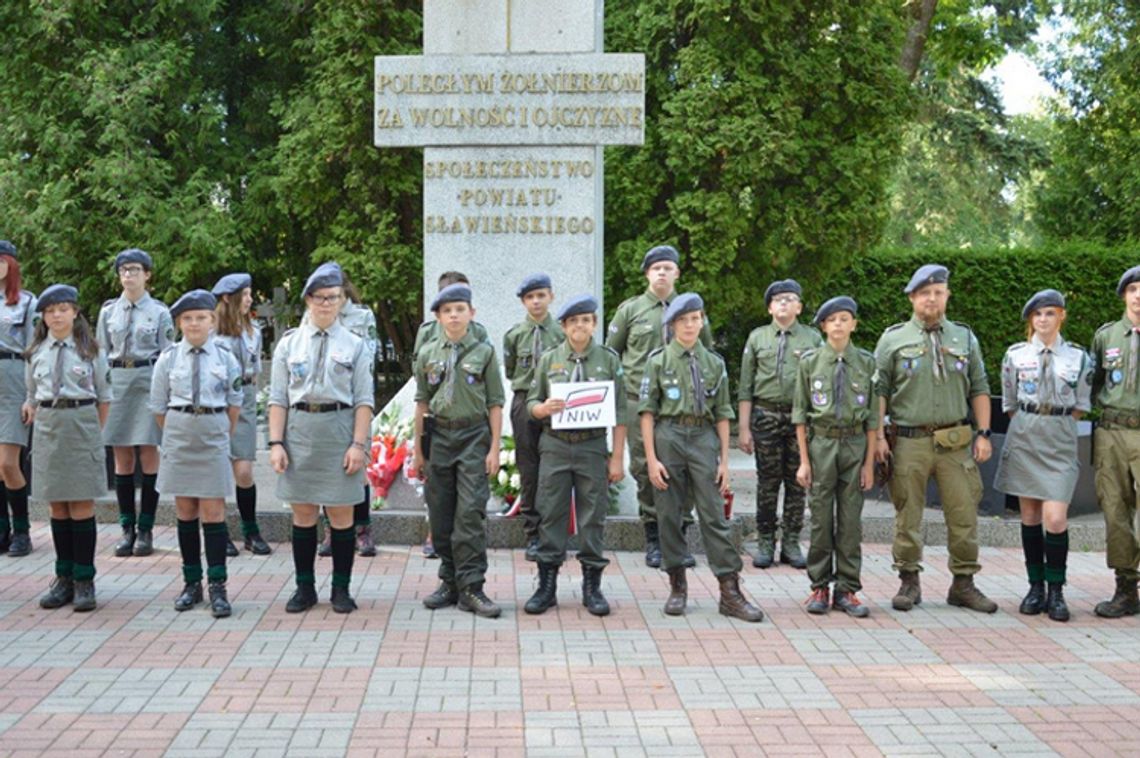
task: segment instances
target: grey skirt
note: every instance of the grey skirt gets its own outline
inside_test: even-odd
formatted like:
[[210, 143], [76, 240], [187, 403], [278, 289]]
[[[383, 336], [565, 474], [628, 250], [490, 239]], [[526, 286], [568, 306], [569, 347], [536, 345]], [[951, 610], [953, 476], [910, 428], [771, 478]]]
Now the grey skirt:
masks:
[[363, 468], [352, 476], [346, 475], [343, 468], [344, 455], [352, 443], [355, 410], [351, 408], [328, 413], [309, 413], [292, 409], [288, 411], [285, 439], [286, 451], [289, 457], [289, 467], [277, 479], [276, 496], [288, 504], [303, 503], [326, 505], [351, 505], [362, 501], [365, 478]]
[[257, 443], [257, 409], [256, 384], [250, 384], [243, 387], [244, 392], [241, 410], [237, 423], [231, 437], [230, 455], [232, 460], [256, 461]]
[[112, 446], [159, 445], [162, 435], [148, 407], [152, 372], [153, 366], [135, 368], [111, 368], [111, 380], [112, 400], [107, 420], [103, 430], [104, 445]]
[[34, 500], [53, 502], [93, 500], [107, 495], [107, 475], [105, 454], [96, 404], [74, 408], [38, 408], [35, 418], [33, 439], [31, 496]]
[[1019, 412], [1012, 417], [994, 479], [994, 488], [1007, 494], [1036, 499], [1071, 502], [1079, 475], [1077, 421], [1070, 416], [1057, 417]]
[[230, 458], [229, 419], [226, 413], [196, 415], [173, 411], [166, 414], [156, 488], [162, 495], [170, 497], [224, 498], [233, 494], [235, 486]]
[[24, 446], [28, 444], [29, 427], [24, 425], [21, 420], [21, 408], [26, 398], [25, 371], [25, 361], [13, 359], [1, 359], [0, 364], [0, 444], [11, 444]]

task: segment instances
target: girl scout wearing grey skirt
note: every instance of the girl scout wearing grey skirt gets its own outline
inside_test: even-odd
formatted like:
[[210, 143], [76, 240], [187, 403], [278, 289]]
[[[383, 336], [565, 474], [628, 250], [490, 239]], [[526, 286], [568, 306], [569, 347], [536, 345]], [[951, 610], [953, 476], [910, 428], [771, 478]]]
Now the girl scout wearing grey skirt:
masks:
[[1067, 511], [1078, 480], [1077, 419], [1091, 408], [1092, 360], [1083, 349], [1064, 340], [1059, 331], [1065, 320], [1065, 301], [1062, 293], [1049, 289], [1038, 292], [1024, 305], [1022, 317], [1028, 320], [1027, 339], [1008, 348], [1002, 363], [1002, 408], [1012, 417], [995, 478], [994, 488], [1019, 497], [1022, 539], [1030, 588], [1020, 606], [1020, 613], [1034, 615], [1045, 611], [1052, 620], [1066, 621], [1071, 617], [1063, 596], [1068, 548]]
[[96, 543], [94, 499], [105, 495], [105, 460], [101, 428], [107, 417], [111, 395], [106, 362], [84, 317], [78, 312], [76, 288], [56, 283], [43, 291], [36, 307], [44, 314], [27, 354], [25, 381], [27, 391], [22, 415], [28, 424], [35, 419], [32, 460], [34, 498], [50, 502], [52, 539], [56, 550], [55, 578], [48, 592], [39, 599], [41, 607], [52, 610], [73, 602], [73, 611], [90, 611], [96, 608], [94, 558]]
[[175, 601], [175, 610], [186, 611], [202, 601], [201, 543], [198, 530], [201, 517], [205, 545], [211, 614], [217, 618], [231, 615], [226, 589], [226, 528], [224, 518], [224, 499], [234, 488], [230, 454], [230, 435], [241, 411], [242, 397], [241, 371], [237, 359], [212, 336], [216, 299], [210, 292], [199, 289], [186, 293], [170, 308], [183, 336], [179, 342], [164, 349], [155, 365], [150, 394], [150, 407], [163, 431], [158, 487], [161, 492], [174, 497], [178, 521], [178, 540], [182, 557], [185, 586]]
[[[105, 444], [113, 447], [115, 466], [115, 484], [123, 536], [115, 548], [115, 556], [143, 556], [153, 553], [152, 533], [158, 499], [156, 483], [159, 458], [157, 448], [161, 434], [147, 408], [153, 366], [159, 354], [173, 340], [173, 325], [166, 305], [150, 297], [146, 289], [154, 263], [149, 254], [139, 249], [127, 249], [117, 254], [114, 265], [123, 289], [121, 296], [104, 302], [99, 314], [96, 335], [111, 369], [112, 401], [109, 417], [103, 431]], [[138, 449], [142, 472], [141, 512], [137, 522], [138, 530], [136, 543], [135, 495], [134, 481], [136, 445]]]
[[[243, 394], [242, 409], [231, 437], [231, 456], [233, 472], [236, 483], [236, 500], [242, 524], [245, 549], [256, 555], [268, 555], [273, 551], [261, 536], [256, 517], [257, 494], [252, 471], [256, 457], [257, 427], [257, 381], [261, 371], [262, 335], [260, 325], [251, 317], [252, 301], [252, 279], [248, 273], [234, 273], [223, 276], [211, 290], [217, 298], [215, 338], [237, 358], [241, 371]], [[237, 551], [227, 537], [227, 555], [236, 557]]]
[[334, 612], [349, 613], [357, 607], [349, 592], [354, 554], [353, 506], [362, 495], [373, 403], [373, 391], [369, 357], [363, 342], [337, 320], [344, 301], [343, 276], [337, 263], [324, 263], [307, 280], [303, 292], [307, 313], [300, 327], [286, 332], [274, 349], [269, 402], [270, 465], [279, 475], [275, 494], [293, 507], [293, 550], [297, 588], [285, 607], [288, 613], [303, 612], [316, 604], [315, 567], [319, 507], [325, 504], [331, 522], [333, 571], [331, 601]]
[[[8, 240], [0, 240], [0, 552], [16, 557], [28, 555], [32, 549], [29, 532], [27, 483], [20, 466], [21, 450], [28, 445], [28, 427], [22, 422], [21, 409], [25, 394], [25, 375], [24, 353], [32, 341], [37, 318], [36, 299], [33, 294], [21, 289], [21, 276], [16, 247]], [[8, 513], [9, 503], [13, 514], [10, 522]]]

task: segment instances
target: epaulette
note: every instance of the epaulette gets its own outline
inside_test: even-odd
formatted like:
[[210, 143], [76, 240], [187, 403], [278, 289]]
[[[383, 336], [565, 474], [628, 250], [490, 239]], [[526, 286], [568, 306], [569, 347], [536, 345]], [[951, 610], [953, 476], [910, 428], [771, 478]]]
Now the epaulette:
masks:
[[1103, 331], [1109, 328], [1117, 323], [1116, 321], [1110, 321], [1112, 322], [1107, 322], [1099, 327], [1096, 332], [1098, 334]]
[[610, 347], [603, 344], [598, 346], [620, 360], [620, 355], [617, 351]]
[[429, 327], [431, 324], [436, 323], [436, 319], [428, 319], [421, 323], [417, 331]]
[[100, 308], [105, 308], [111, 305], [116, 302], [120, 298], [116, 297], [105, 300]]
[[[177, 347], [178, 343], [173, 342], [166, 346], [160, 353], [160, 355], [169, 352], [173, 350]], [[217, 344], [222, 345], [219, 341]]]
[[297, 327], [293, 327], [288, 329], [283, 333], [282, 338], [287, 337], [296, 332], [298, 328]]
[[963, 322], [950, 320], [952, 321], [950, 323], [963, 328], [973, 333], [972, 328], [967, 324]]
[[869, 358], [873, 361], [874, 359], [874, 353], [861, 347], [856, 347], [856, 352], [860, 355]]
[[810, 348], [803, 352], [800, 356], [800, 362], [813, 359], [819, 348]]
[[658, 354], [664, 351], [665, 347], [664, 346], [658, 347], [652, 350], [647, 357], [652, 358]]
[[901, 322], [888, 327], [884, 332], [884, 334], [897, 330], [905, 326], [907, 322]]
[[215, 339], [215, 345], [220, 349], [226, 352], [233, 353], [231, 345], [228, 340], [220, 339]]
[[1013, 350], [1021, 348], [1029, 345], [1030, 343], [1026, 341], [1022, 341], [1010, 345], [1008, 350]]

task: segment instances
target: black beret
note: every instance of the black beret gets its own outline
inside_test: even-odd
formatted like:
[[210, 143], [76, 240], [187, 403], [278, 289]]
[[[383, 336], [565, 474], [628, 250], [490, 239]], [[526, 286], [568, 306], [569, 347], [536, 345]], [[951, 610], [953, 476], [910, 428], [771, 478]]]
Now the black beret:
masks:
[[571, 298], [562, 308], [557, 316], [558, 321], [563, 321], [572, 316], [584, 314], [596, 314], [599, 306], [597, 299], [593, 296], [589, 294], [582, 294]]
[[532, 291], [545, 288], [552, 289], [552, 283], [550, 277], [544, 273], [534, 273], [524, 278], [520, 284], [516, 292], [516, 297], [520, 298]]
[[173, 319], [177, 319], [183, 312], [195, 310], [214, 310], [217, 303], [215, 296], [209, 291], [202, 289], [197, 289], [184, 293], [170, 308], [170, 313]]
[[802, 297], [802, 288], [799, 283], [792, 279], [773, 281], [766, 289], [764, 297], [766, 305], [770, 305], [771, 301], [776, 295], [788, 293], [794, 294], [798, 297]]
[[122, 251], [117, 254], [114, 264], [114, 268], [117, 272], [124, 265], [131, 263], [136, 263], [142, 265], [145, 270], [150, 271], [153, 267], [153, 261], [151, 257], [147, 252], [137, 248], [130, 248]]
[[302, 294], [307, 297], [315, 290], [326, 288], [343, 286], [344, 277], [341, 267], [335, 262], [326, 262], [319, 265], [313, 272], [307, 280]]
[[643, 258], [641, 269], [645, 273], [653, 264], [664, 261], [669, 261], [679, 266], [680, 264], [680, 256], [678, 252], [674, 247], [667, 245], [661, 245], [653, 248], [648, 251]]
[[1126, 271], [1120, 278], [1117, 288], [1117, 295], [1122, 296], [1128, 285], [1132, 283], [1140, 280], [1140, 266], [1135, 266]]
[[667, 308], [664, 313], [663, 320], [665, 324], [670, 324], [679, 316], [695, 311], [702, 311], [704, 307], [703, 301], [699, 294], [695, 293], [684, 293], [677, 296]]
[[1045, 289], [1034, 294], [1025, 304], [1022, 311], [1022, 319], [1027, 319], [1035, 311], [1045, 307], [1056, 307], [1065, 308], [1065, 299], [1062, 293], [1053, 289]]
[[62, 303], [78, 303], [78, 290], [72, 285], [56, 283], [46, 288], [39, 296], [36, 307], [36, 312], [42, 312], [50, 306]]
[[447, 286], [438, 292], [430, 307], [431, 311], [436, 312], [445, 304], [456, 302], [464, 302], [471, 305], [472, 299], [472, 290], [468, 285], [461, 283], [457, 283]]
[[845, 311], [850, 312], [853, 316], [857, 316], [857, 304], [855, 300], [848, 296], [838, 296], [828, 300], [820, 307], [815, 316], [814, 321], [815, 325], [820, 325], [829, 317], [838, 312]]

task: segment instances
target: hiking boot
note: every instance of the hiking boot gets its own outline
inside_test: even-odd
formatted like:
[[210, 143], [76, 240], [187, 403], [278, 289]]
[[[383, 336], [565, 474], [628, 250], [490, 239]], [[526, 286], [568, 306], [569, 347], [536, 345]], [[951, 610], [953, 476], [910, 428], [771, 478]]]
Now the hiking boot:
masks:
[[908, 611], [922, 602], [920, 581], [918, 571], [906, 572], [899, 572], [900, 586], [896, 594], [892, 599], [892, 606], [895, 610]]
[[223, 618], [232, 615], [232, 608], [228, 600], [226, 586], [225, 582], [210, 582], [208, 586], [208, 594], [210, 602], [211, 614], [214, 618]]
[[1128, 615], [1136, 615], [1140, 610], [1140, 599], [1137, 592], [1137, 580], [1117, 576], [1115, 593], [1110, 600], [1101, 602], [1096, 605], [1094, 610], [1096, 615], [1106, 618], [1118, 618]]
[[740, 588], [739, 579], [739, 573], [734, 572], [717, 577], [720, 588], [719, 613], [748, 622], [759, 622], [763, 620], [764, 615], [761, 609], [749, 601]]
[[21, 557], [26, 556], [31, 553], [33, 548], [29, 533], [25, 531], [14, 532], [8, 551], [8, 555], [12, 557]]
[[268, 555], [272, 553], [272, 549], [259, 533], [255, 533], [245, 537], [244, 544], [244, 549], [250, 552], [254, 555], [263, 556]]
[[73, 605], [73, 612], [87, 612], [96, 609], [96, 594], [93, 580], [79, 580], [74, 582], [75, 591]]
[[362, 524], [356, 527], [356, 549], [358, 554], [362, 557], [373, 557], [377, 555], [377, 548], [371, 532], [371, 526]]
[[1019, 613], [1026, 615], [1037, 615], [1043, 612], [1046, 608], [1045, 582], [1041, 581], [1031, 581], [1028, 593], [1024, 597], [1019, 607]]
[[583, 566], [582, 595], [582, 602], [592, 616], [607, 616], [610, 612], [610, 607], [601, 590], [601, 580], [603, 569], [596, 567]]
[[40, 607], [44, 609], [54, 609], [59, 608], [72, 602], [75, 594], [73, 579], [69, 576], [56, 576], [51, 584], [47, 593], [40, 597], [39, 602]]
[[153, 530], [148, 529], [144, 530], [138, 530], [137, 539], [133, 548], [133, 555], [137, 557], [144, 557], [153, 554]]
[[350, 595], [348, 588], [336, 586], [332, 586], [330, 601], [334, 612], [343, 614], [352, 612], [358, 608], [357, 604]]
[[181, 592], [177, 597], [174, 603], [175, 610], [181, 612], [186, 611], [192, 608], [203, 600], [202, 584], [200, 582], [186, 582]]
[[870, 612], [868, 607], [862, 604], [854, 592], [836, 590], [833, 600], [833, 607], [838, 610], [842, 610], [849, 615], [858, 618], [864, 618], [868, 616]]
[[660, 568], [662, 559], [659, 535], [659, 528], [657, 522], [644, 522], [644, 528], [646, 547], [645, 558], [645, 562], [648, 567], [655, 568]]
[[498, 618], [501, 614], [501, 609], [484, 592], [481, 585], [466, 587], [460, 591], [457, 605], [460, 610], [473, 613], [484, 618]]
[[803, 553], [798, 537], [790, 539], [786, 537], [780, 542], [780, 563], [789, 564], [792, 568], [799, 569], [806, 569], [806, 559]]
[[553, 607], [557, 606], [557, 579], [559, 568], [558, 564], [538, 563], [538, 586], [532, 597], [525, 603], [524, 610], [527, 614], [540, 614]]
[[766, 569], [772, 566], [775, 560], [775, 539], [774, 534], [760, 534], [758, 537], [758, 549], [752, 560], [752, 565], [757, 568]]
[[955, 575], [946, 599], [949, 605], [962, 607], [983, 613], [995, 613], [998, 607], [996, 603], [988, 598], [976, 587], [971, 575]]
[[684, 615], [687, 598], [687, 587], [686, 570], [684, 566], [668, 569], [668, 575], [670, 587], [670, 594], [663, 609], [665, 614], [676, 616]]
[[433, 610], [454, 605], [458, 602], [458, 591], [455, 585], [445, 582], [441, 582], [437, 590], [422, 599], [423, 606]]
[[125, 557], [133, 555], [133, 551], [137, 535], [134, 526], [122, 526], [122, 536], [120, 540], [116, 545], [114, 549], [114, 555], [117, 557]]
[[304, 583], [298, 585], [293, 594], [287, 602], [285, 609], [287, 613], [298, 613], [306, 611], [318, 604], [318, 596], [313, 583]]
[[1052, 620], [1060, 622], [1067, 622], [1070, 618], [1070, 613], [1063, 595], [1063, 584], [1051, 582], [1048, 585], [1048, 594], [1046, 600], [1046, 606], [1048, 617]]
[[828, 613], [830, 607], [829, 588], [825, 586], [813, 590], [806, 604], [806, 609], [809, 614], [818, 615], [824, 615]]

